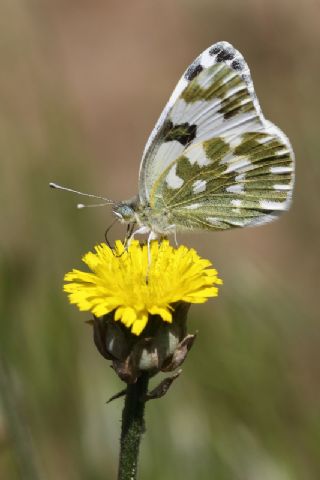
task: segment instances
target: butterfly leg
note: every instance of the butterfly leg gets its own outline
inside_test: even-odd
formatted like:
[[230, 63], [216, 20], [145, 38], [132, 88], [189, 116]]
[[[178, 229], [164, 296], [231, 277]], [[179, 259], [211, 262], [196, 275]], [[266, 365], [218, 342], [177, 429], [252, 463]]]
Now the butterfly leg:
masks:
[[142, 226], [138, 228], [138, 229], [131, 233], [130, 237], [128, 239], [128, 245], [130, 245], [131, 241], [134, 240], [135, 235], [138, 234], [145, 234], [150, 232], [150, 229], [148, 227]]
[[[174, 238], [174, 241], [177, 248], [179, 245], [177, 239], [177, 234], [176, 225], [172, 224], [173, 225], [170, 225], [166, 228], [165, 233], [167, 230], [168, 234], [173, 234]], [[166, 233], [163, 238], [167, 238], [167, 237]]]
[[133, 223], [128, 223], [127, 225], [127, 229], [125, 238], [124, 242], [125, 250], [127, 250], [129, 244], [129, 240], [130, 240], [134, 230], [135, 224]]
[[176, 247], [180, 246], [179, 245], [177, 239], [177, 232], [175, 227], [173, 234], [174, 235], [174, 239]]
[[158, 238], [158, 234], [155, 232], [151, 230], [148, 236], [147, 244], [148, 248], [148, 265], [150, 265], [151, 261], [151, 252], [150, 245], [152, 240], [154, 240]]

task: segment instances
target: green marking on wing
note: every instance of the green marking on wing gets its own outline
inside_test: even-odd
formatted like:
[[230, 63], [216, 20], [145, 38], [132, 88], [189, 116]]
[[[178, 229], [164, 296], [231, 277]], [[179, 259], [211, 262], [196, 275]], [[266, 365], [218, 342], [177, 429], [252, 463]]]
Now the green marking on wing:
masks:
[[[200, 100], [204, 100], [208, 101], [216, 97], [222, 99], [235, 87], [243, 85], [246, 90], [246, 86], [241, 77], [232, 70], [231, 68], [224, 64], [218, 64], [220, 65], [215, 65], [206, 69], [202, 72], [190, 82], [180, 96], [188, 103], [193, 103]], [[200, 85], [201, 83], [208, 84], [206, 88]]]
[[237, 156], [246, 156], [253, 161], [257, 161], [263, 158], [275, 156], [284, 149], [284, 145], [279, 138], [270, 138], [270, 136], [264, 133], [245, 133], [243, 136], [243, 140], [239, 146], [235, 148], [234, 153]]
[[230, 212], [230, 208], [222, 208], [218, 206], [213, 214], [212, 209], [203, 207], [189, 212], [180, 210], [176, 211], [175, 214], [170, 217], [170, 221], [177, 226], [177, 230], [207, 230], [215, 231], [224, 230], [236, 227], [241, 227], [253, 224], [261, 218], [262, 212], [253, 209], [244, 211], [239, 209], [234, 209]]
[[225, 119], [231, 118], [241, 113], [249, 112], [254, 110], [254, 106], [251, 98], [248, 94], [247, 90], [243, 89], [238, 92], [234, 94], [223, 100], [220, 107], [219, 112], [223, 114]]
[[[212, 180], [220, 177], [225, 169], [225, 165], [219, 165], [218, 163], [226, 153], [230, 152], [230, 148], [228, 144], [220, 138], [216, 138], [196, 145], [191, 145], [185, 152], [190, 152], [198, 146], [201, 145], [204, 151], [203, 153], [210, 162], [209, 165], [200, 165], [196, 162], [191, 162], [189, 158], [185, 155], [179, 157], [167, 167], [155, 183], [150, 195], [150, 206], [157, 209], [163, 205], [172, 205], [181, 202], [185, 197], [189, 197], [192, 184], [197, 180], [206, 178]], [[179, 190], [174, 190], [167, 185], [166, 178], [170, 170], [176, 164], [176, 175], [184, 181]]]
[[222, 159], [224, 155], [226, 155], [230, 150], [230, 145], [226, 142], [220, 137], [218, 137], [203, 142], [203, 148], [208, 159], [213, 160], [211, 161], [216, 162]]
[[215, 99], [220, 99], [220, 104], [218, 104], [217, 112], [223, 115], [225, 119], [231, 118], [237, 115], [255, 110], [252, 97], [248, 91], [247, 86], [240, 76], [236, 72], [226, 65], [219, 64], [209, 68], [202, 72], [194, 79], [190, 83], [182, 93], [181, 96], [187, 103], [193, 103], [201, 100], [209, 102]]

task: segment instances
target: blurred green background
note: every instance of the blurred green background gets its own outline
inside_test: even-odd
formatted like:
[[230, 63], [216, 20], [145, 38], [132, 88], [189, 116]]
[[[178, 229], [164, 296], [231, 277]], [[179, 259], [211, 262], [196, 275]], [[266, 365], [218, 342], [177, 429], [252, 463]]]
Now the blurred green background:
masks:
[[[320, 3], [313, 0], [184, 0], [137, 0], [129, 2], [102, 0], [0, 0], [0, 241], [0, 479], [114, 480], [116, 474], [122, 400], [106, 405], [106, 400], [123, 386], [94, 347], [86, 314], [80, 314], [62, 292], [63, 273], [80, 264], [80, 256], [103, 239], [105, 229], [112, 221], [108, 208], [79, 211], [74, 208], [79, 198], [49, 190], [49, 180], [121, 200], [136, 194], [139, 162], [145, 141], [181, 73], [197, 54], [216, 41], [226, 40], [234, 44], [247, 58], [265, 115], [281, 127], [291, 139], [297, 156], [297, 179], [292, 210], [272, 225], [223, 233], [180, 236], [180, 242], [196, 247], [201, 255], [213, 260], [225, 282], [219, 298], [191, 308], [189, 331], [199, 330], [197, 341], [184, 367], [184, 373], [164, 399], [147, 404], [147, 426], [141, 453], [140, 479], [261, 480], [318, 480], [320, 476], [320, 335], [319, 324], [320, 166], [319, 104], [320, 66]], [[124, 238], [121, 226], [113, 228], [112, 238]]]

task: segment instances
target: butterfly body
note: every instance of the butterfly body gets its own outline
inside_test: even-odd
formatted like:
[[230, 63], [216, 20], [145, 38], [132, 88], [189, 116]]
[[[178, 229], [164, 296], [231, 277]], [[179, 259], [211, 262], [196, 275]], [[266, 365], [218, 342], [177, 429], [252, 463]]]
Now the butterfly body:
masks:
[[113, 212], [122, 222], [136, 224], [140, 233], [150, 233], [155, 236], [186, 230], [221, 230], [237, 227], [260, 225], [276, 219], [281, 212], [289, 209], [294, 181], [294, 154], [289, 140], [279, 128], [264, 118], [255, 93], [248, 66], [241, 54], [226, 42], [220, 42], [206, 49], [187, 69], [178, 83], [147, 142], [141, 163], [139, 179], [139, 194], [134, 199], [114, 205]]

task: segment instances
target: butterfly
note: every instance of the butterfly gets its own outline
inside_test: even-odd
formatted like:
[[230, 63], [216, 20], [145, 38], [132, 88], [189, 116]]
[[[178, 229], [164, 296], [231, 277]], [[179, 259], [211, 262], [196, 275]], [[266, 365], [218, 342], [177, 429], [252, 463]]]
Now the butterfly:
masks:
[[233, 46], [226, 42], [218, 42], [201, 53], [186, 70], [179, 81], [146, 143], [140, 167], [138, 195], [130, 200], [113, 204], [112, 211], [118, 219], [132, 227], [133, 235], [138, 233], [149, 234], [149, 240], [181, 231], [224, 230], [236, 227], [256, 226], [272, 221], [290, 206], [294, 181], [294, 154], [289, 140], [277, 126], [265, 119], [256, 96], [248, 66], [243, 57]]

